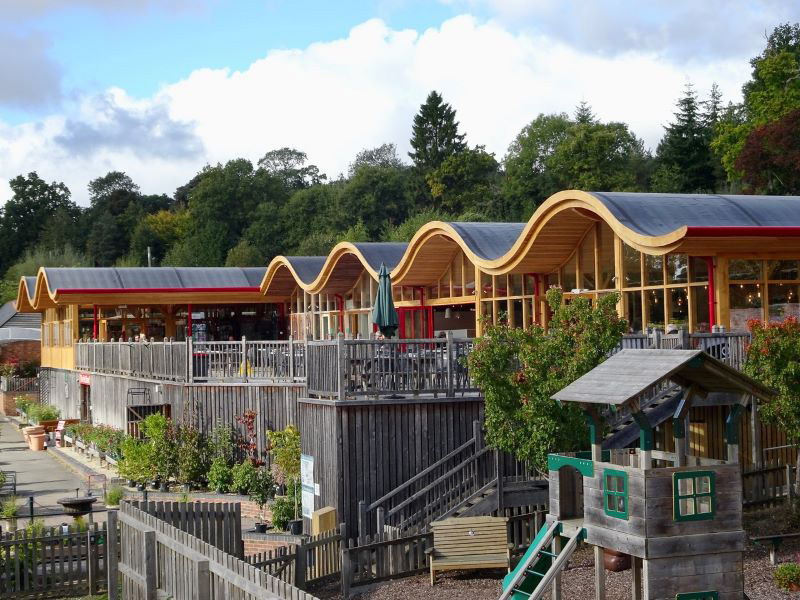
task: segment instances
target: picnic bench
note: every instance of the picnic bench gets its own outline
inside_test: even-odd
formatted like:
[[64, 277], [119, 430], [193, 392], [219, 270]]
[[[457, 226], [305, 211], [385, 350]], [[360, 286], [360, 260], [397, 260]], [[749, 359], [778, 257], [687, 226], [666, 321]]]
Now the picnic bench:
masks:
[[481, 517], [450, 518], [434, 522], [431, 526], [433, 534], [433, 547], [424, 551], [429, 555], [431, 584], [435, 584], [435, 575], [437, 571], [472, 569], [504, 568], [510, 572], [512, 547], [508, 542], [507, 523], [508, 519], [504, 517], [481, 516]]
[[771, 565], [776, 565], [777, 561], [777, 551], [781, 544], [785, 540], [800, 538], [800, 533], [787, 533], [785, 534], [780, 534], [764, 536], [758, 536], [750, 538], [752, 542], [760, 544], [765, 543], [770, 543], [769, 554]]

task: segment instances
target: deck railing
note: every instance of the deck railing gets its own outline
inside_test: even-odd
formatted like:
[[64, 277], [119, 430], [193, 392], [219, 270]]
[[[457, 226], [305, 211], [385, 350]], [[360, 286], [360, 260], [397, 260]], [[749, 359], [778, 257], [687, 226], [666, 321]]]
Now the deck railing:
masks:
[[37, 392], [39, 389], [39, 380], [38, 376], [30, 377], [17, 377], [15, 376], [9, 377], [4, 376], [0, 378], [0, 391], [14, 393]]
[[158, 380], [180, 382], [232, 381], [245, 382], [253, 380], [282, 381], [301, 380], [305, 375], [305, 344], [294, 340], [278, 341], [250, 341], [246, 340], [221, 342], [178, 342], [167, 339], [161, 342], [144, 341], [76, 342], [75, 347], [75, 361], [77, 370]]

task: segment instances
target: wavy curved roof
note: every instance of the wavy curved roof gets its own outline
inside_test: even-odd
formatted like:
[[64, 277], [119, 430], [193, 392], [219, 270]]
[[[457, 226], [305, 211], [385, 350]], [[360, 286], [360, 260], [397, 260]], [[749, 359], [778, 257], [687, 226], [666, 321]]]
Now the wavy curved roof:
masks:
[[42, 310], [63, 303], [78, 304], [91, 303], [98, 304], [142, 301], [142, 296], [151, 296], [146, 300], [153, 301], [167, 299], [171, 302], [216, 301], [224, 300], [232, 302], [265, 301], [258, 286], [266, 269], [259, 267], [252, 268], [222, 267], [90, 268], [62, 268], [42, 267], [35, 278], [23, 277], [20, 281], [17, 303], [18, 311]]

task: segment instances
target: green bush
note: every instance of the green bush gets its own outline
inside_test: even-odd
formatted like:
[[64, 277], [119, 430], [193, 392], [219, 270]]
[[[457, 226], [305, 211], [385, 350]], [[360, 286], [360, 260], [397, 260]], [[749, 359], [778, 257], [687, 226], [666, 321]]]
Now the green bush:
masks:
[[216, 426], [213, 430], [209, 446], [212, 459], [222, 459], [228, 467], [234, 464], [235, 441], [233, 429], [229, 426]]
[[99, 450], [109, 455], [113, 458], [118, 459], [122, 456], [121, 447], [123, 440], [127, 437], [125, 433], [120, 430], [104, 425], [93, 425], [86, 423], [79, 423], [66, 426], [65, 433], [73, 439], [79, 439], [88, 444], [92, 444]]
[[19, 506], [18, 508], [16, 496], [11, 496], [5, 500], [4, 500], [0, 506], [0, 516], [6, 519], [11, 518], [15, 518], [18, 514]]
[[202, 485], [209, 470], [210, 464], [207, 440], [203, 437], [197, 429], [190, 427], [182, 427], [179, 432], [178, 439], [178, 479], [181, 483], [198, 487]]
[[774, 576], [777, 586], [784, 589], [789, 589], [791, 584], [800, 585], [800, 565], [793, 563], [779, 565], [774, 572]]
[[153, 456], [156, 472], [156, 477], [163, 482], [167, 482], [177, 474], [179, 460], [178, 443], [176, 432], [171, 423], [163, 414], [158, 413], [146, 417], [142, 423], [142, 429], [148, 444], [152, 445]]
[[251, 485], [249, 492], [250, 499], [256, 502], [262, 512], [268, 501], [274, 497], [275, 493], [275, 486], [272, 474], [268, 469], [262, 467], [258, 469], [255, 477]]
[[7, 479], [5, 472], [1, 471], [0, 472], [0, 486], [3, 486], [5, 483]]
[[233, 482], [233, 489], [240, 494], [249, 494], [257, 476], [257, 470], [250, 460], [246, 459], [245, 461], [234, 466], [232, 470]]
[[15, 403], [17, 411], [26, 416], [27, 419], [28, 412], [30, 408], [35, 402], [30, 398], [25, 396], [15, 397]]
[[107, 506], [119, 506], [120, 502], [124, 495], [124, 490], [119, 486], [110, 486], [106, 492], [104, 501]]
[[294, 518], [294, 500], [288, 497], [279, 497], [274, 500], [271, 505], [272, 519], [272, 523], [275, 528], [282, 531], [286, 530], [289, 522]]
[[223, 457], [216, 457], [212, 462], [207, 476], [208, 482], [210, 488], [221, 493], [226, 493], [230, 491], [233, 483], [233, 472]]
[[29, 420], [35, 424], [39, 424], [43, 421], [47, 421], [58, 420], [60, 417], [60, 411], [58, 408], [51, 405], [33, 404], [29, 408], [27, 414]]
[[154, 464], [152, 445], [146, 443], [129, 437], [123, 441], [121, 449], [122, 457], [118, 464], [118, 469], [121, 476], [133, 481], [140, 483], [146, 483], [154, 480], [156, 473], [155, 462]]

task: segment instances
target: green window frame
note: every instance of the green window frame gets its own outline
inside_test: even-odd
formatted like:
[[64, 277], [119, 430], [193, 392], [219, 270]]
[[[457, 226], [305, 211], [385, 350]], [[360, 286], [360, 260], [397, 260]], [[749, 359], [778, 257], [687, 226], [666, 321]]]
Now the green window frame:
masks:
[[628, 520], [628, 474], [624, 471], [612, 469], [604, 469], [603, 474], [603, 503], [605, 515], [621, 519]]
[[674, 521], [692, 521], [713, 519], [716, 511], [715, 490], [715, 473], [711, 471], [688, 471], [673, 473]]
[[719, 595], [717, 591], [705, 591], [703, 592], [677, 593], [676, 600], [719, 600]]

